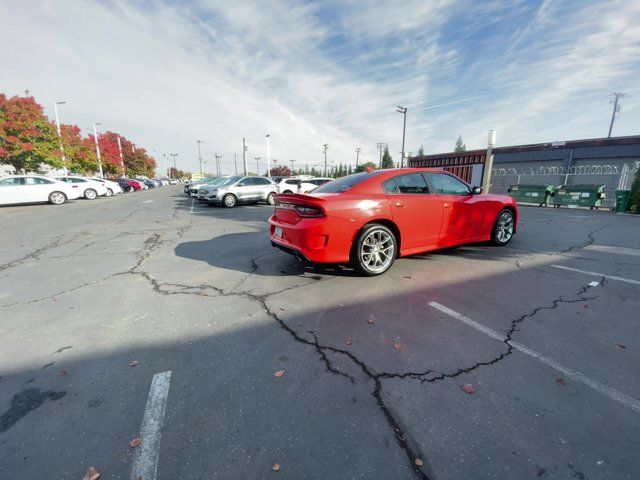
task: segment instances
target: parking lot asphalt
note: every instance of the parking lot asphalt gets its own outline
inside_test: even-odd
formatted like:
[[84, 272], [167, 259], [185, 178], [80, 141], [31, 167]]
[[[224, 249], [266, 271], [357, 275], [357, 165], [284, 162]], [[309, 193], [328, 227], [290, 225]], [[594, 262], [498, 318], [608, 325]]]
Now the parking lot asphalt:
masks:
[[[461, 479], [634, 479], [640, 471], [640, 292], [640, 218], [586, 210], [521, 207], [520, 231], [506, 248], [476, 245], [402, 259], [384, 276], [364, 279], [343, 268], [308, 268], [269, 245], [266, 222], [273, 207], [249, 206], [226, 209], [201, 205], [184, 196], [177, 186], [92, 201], [77, 201], [58, 207], [36, 205], [0, 209], [0, 478], [81, 479], [87, 466], [96, 466], [109, 479]], [[141, 436], [142, 445], [130, 448], [129, 441]]]

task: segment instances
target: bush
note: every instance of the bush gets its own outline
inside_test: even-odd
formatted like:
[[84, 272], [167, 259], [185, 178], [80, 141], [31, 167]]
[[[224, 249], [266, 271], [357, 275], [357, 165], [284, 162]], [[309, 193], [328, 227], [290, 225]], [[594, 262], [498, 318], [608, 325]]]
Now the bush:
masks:
[[631, 211], [637, 214], [640, 214], [640, 165], [636, 172], [633, 184], [632, 185], [629, 200], [629, 204]]

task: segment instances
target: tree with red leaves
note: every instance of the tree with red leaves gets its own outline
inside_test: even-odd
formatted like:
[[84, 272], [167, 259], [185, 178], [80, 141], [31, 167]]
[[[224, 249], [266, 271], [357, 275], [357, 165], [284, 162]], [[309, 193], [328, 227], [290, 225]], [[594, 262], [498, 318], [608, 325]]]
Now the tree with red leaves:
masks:
[[14, 166], [16, 170], [39, 171], [41, 162], [56, 167], [62, 167], [59, 148], [59, 143], [54, 126], [44, 114], [43, 108], [31, 96], [25, 97], [14, 96], [8, 99], [4, 94], [0, 94], [0, 161]]
[[271, 176], [283, 176], [290, 177], [292, 173], [290, 168], [286, 166], [279, 166], [271, 168], [270, 173]]

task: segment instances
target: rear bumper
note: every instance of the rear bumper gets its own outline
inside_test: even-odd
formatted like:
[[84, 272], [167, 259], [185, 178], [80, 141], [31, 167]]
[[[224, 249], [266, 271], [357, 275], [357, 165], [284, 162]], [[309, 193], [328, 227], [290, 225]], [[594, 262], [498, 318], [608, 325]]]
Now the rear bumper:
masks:
[[[343, 230], [335, 227], [331, 221], [326, 218], [306, 218], [301, 220], [296, 224], [291, 224], [280, 221], [275, 215], [269, 219], [270, 239], [273, 246], [304, 260], [314, 263], [324, 263], [337, 264], [349, 262], [351, 243], [350, 236]], [[276, 228], [282, 229], [282, 236], [276, 235]]]

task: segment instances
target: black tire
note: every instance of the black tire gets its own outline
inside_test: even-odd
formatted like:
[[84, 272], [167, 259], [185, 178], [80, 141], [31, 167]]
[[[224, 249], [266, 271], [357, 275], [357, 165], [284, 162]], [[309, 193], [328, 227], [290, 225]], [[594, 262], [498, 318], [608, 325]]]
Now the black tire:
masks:
[[237, 202], [237, 198], [232, 194], [226, 194], [223, 198], [223, 200], [222, 204], [227, 208], [232, 208], [236, 206]]
[[503, 246], [509, 243], [515, 232], [515, 216], [512, 210], [505, 208], [499, 212], [494, 223], [491, 234], [491, 244], [498, 246]]
[[86, 189], [84, 193], [84, 198], [89, 200], [93, 200], [97, 198], [98, 195], [97, 194], [96, 190], [89, 188], [90, 189]]
[[291, 194], [294, 193], [290, 190], [286, 190], [282, 193], [287, 194]]
[[269, 193], [267, 197], [266, 202], [269, 205], [274, 205], [275, 203], [275, 193], [271, 192], [272, 193]]
[[61, 205], [67, 202], [67, 195], [62, 192], [58, 191], [54, 191], [49, 195], [48, 199], [49, 203], [53, 204], [54, 205]]
[[[351, 259], [352, 266], [361, 274], [367, 276], [375, 276], [383, 274], [390, 269], [393, 264], [398, 253], [398, 246], [397, 239], [393, 231], [384, 225], [380, 224], [369, 224], [363, 228], [356, 239], [352, 248]], [[378, 260], [383, 264], [377, 267]], [[373, 260], [375, 267], [370, 264]], [[382, 249], [383, 245], [389, 245]], [[370, 243], [372, 240], [377, 243]], [[385, 257], [383, 260], [381, 254]], [[367, 253], [370, 251], [375, 253]]]
[[127, 192], [131, 193], [135, 191], [135, 188], [131, 186], [130, 186], [127, 188]]

